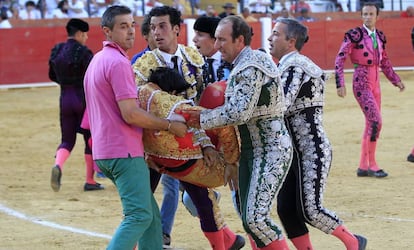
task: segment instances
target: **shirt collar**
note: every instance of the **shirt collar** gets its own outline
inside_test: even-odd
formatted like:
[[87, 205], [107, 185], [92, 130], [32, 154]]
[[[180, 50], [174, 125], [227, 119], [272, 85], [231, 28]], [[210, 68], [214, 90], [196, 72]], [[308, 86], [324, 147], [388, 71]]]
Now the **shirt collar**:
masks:
[[129, 59], [129, 58], [125, 50], [122, 49], [117, 43], [110, 41], [104, 41], [103, 44], [104, 47], [111, 47], [119, 50], [123, 56], [124, 56]]
[[177, 56], [180, 62], [181, 59], [182, 61], [182, 55], [181, 55], [179, 47], [178, 46], [176, 51], [175, 54], [170, 54], [162, 51], [158, 49], [160, 53], [160, 55], [164, 58], [165, 62], [171, 62], [171, 58], [174, 56]]
[[216, 61], [221, 61], [221, 53], [218, 51], [216, 52], [210, 57], [208, 58], [212, 58]]
[[372, 32], [373, 33], [375, 34], [375, 30], [376, 31], [374, 27], [374, 30], [371, 31], [364, 23], [363, 26], [366, 30], [369, 36], [371, 36]]

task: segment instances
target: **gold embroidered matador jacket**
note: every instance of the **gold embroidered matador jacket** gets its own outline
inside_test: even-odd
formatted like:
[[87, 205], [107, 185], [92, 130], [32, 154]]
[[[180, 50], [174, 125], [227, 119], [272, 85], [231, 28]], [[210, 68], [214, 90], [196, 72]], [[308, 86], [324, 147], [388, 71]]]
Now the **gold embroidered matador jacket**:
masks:
[[[203, 87], [203, 79], [202, 68], [205, 63], [203, 58], [199, 52], [195, 48], [189, 47], [179, 44], [177, 49], [181, 55], [182, 60], [181, 67], [181, 71], [186, 82], [192, 86], [187, 91], [187, 99], [193, 99], [197, 97], [197, 93], [199, 88]], [[136, 84], [139, 86], [147, 83], [148, 79], [150, 75], [151, 71], [158, 67], [167, 67], [167, 63], [164, 59], [159, 50], [160, 49], [154, 49], [154, 50], [146, 52], [143, 56], [136, 61], [132, 66], [136, 76]]]

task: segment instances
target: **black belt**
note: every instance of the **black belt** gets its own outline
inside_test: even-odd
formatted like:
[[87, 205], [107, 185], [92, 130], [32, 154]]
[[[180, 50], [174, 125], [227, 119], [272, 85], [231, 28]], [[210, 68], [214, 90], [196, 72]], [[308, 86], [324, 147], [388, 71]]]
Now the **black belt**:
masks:
[[190, 160], [189, 160], [183, 164], [177, 167], [164, 167], [164, 169], [170, 172], [175, 172], [173, 173], [181, 172], [186, 170], [196, 163], [197, 159], [192, 159]]

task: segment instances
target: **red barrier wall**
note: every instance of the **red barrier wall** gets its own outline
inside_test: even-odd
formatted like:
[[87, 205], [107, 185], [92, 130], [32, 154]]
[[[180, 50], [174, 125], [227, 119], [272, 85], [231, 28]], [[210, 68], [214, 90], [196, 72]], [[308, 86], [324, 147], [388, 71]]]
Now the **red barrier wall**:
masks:
[[[48, 73], [48, 60], [51, 49], [55, 44], [66, 40], [66, 33], [64, 27], [60, 26], [47, 27], [19, 27], [11, 29], [0, 29], [0, 84], [49, 82]], [[302, 53], [308, 56], [324, 69], [334, 69], [334, 60], [344, 35], [345, 31], [361, 24], [361, 20], [334, 20], [332, 21], [321, 21], [305, 24], [309, 27], [310, 39], [303, 49]], [[377, 24], [377, 28], [383, 30], [387, 36], [388, 40], [387, 46], [388, 54], [394, 66], [414, 66], [413, 59], [414, 55], [412, 50], [410, 36], [413, 25], [405, 19], [395, 18], [388, 19], [380, 19]], [[86, 44], [94, 53], [101, 49], [104, 37], [98, 24], [93, 24], [88, 34], [89, 38]], [[261, 47], [261, 30], [260, 23], [251, 23], [254, 33], [252, 47], [257, 48]], [[130, 57], [144, 48], [146, 44], [139, 34], [139, 27], [136, 28], [137, 32], [135, 46], [129, 53]], [[185, 44], [186, 42], [187, 30], [185, 25], [182, 25], [182, 32], [180, 33], [179, 42]], [[348, 67], [351, 68], [350, 62], [348, 61]]]

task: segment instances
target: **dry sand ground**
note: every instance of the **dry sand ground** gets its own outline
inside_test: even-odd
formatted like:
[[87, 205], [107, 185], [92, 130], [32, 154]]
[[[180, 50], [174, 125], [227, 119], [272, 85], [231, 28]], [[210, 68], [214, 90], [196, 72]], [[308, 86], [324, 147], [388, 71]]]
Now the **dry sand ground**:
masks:
[[[95, 192], [84, 192], [82, 189], [84, 181], [84, 169], [81, 136], [71, 157], [64, 168], [61, 191], [56, 193], [51, 190], [49, 183], [50, 171], [54, 161], [54, 153], [60, 139], [58, 120], [58, 99], [59, 89], [54, 87], [0, 91], [0, 164], [1, 168], [0, 183], [0, 250], [25, 249], [41, 250], [48, 249], [104, 249], [121, 219], [121, 208], [117, 192], [112, 184], [107, 180], [100, 181], [106, 186], [106, 190]], [[325, 206], [336, 212], [353, 232], [365, 235], [369, 240], [367, 250], [414, 249], [414, 163], [406, 162], [406, 157], [414, 143], [414, 71], [400, 72], [408, 89], [401, 94], [383, 78], [383, 128], [378, 147], [378, 162], [391, 175], [385, 179], [357, 178], [355, 174], [359, 158], [359, 142], [363, 127], [363, 117], [352, 94], [348, 75], [348, 96], [344, 99], [337, 98], [332, 78], [328, 83], [326, 96], [325, 125], [334, 149], [334, 159], [325, 197]], [[209, 249], [209, 244], [200, 231], [198, 221], [187, 213], [180, 203], [172, 235], [172, 243], [175, 248], [190, 250]], [[230, 227], [238, 233], [243, 233], [240, 222], [232, 206], [230, 195], [227, 187], [219, 188], [222, 195], [220, 204]], [[316, 250], [345, 249], [338, 239], [311, 228], [311, 236]], [[161, 200], [161, 187], [156, 194], [158, 200]], [[249, 245], [243, 249], [250, 249]]]

